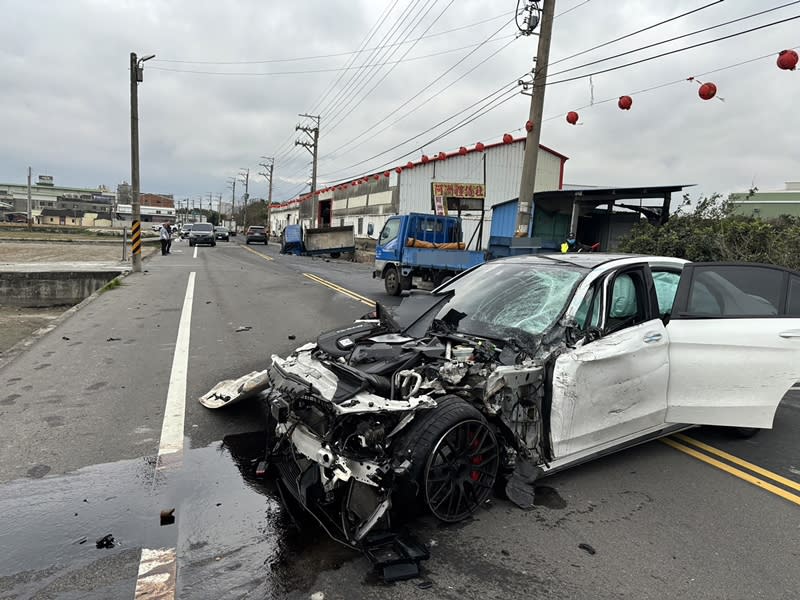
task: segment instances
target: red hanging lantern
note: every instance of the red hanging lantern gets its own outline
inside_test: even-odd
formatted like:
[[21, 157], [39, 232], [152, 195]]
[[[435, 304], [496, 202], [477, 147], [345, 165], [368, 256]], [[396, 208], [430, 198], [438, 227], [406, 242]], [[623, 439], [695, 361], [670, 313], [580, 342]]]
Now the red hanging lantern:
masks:
[[511, 134], [505, 133], [507, 134], [504, 134], [502, 139], [504, 144], [509, 144], [514, 141], [513, 140], [513, 136]]
[[410, 161], [406, 164], [406, 169], [410, 169], [409, 170], [414, 168], [414, 163]]
[[373, 178], [375, 181], [379, 181], [380, 179], [380, 175], [376, 174], [373, 177]]
[[421, 162], [424, 164], [426, 164], [429, 162], [430, 158], [426, 155], [423, 154], [421, 158]]
[[481, 142], [477, 142], [475, 148], [475, 150], [479, 152], [483, 152], [485, 148], [485, 145]]
[[782, 50], [779, 54], [777, 60], [777, 66], [783, 70], [795, 70], [796, 66], [798, 63], [798, 53], [795, 51], [790, 49], [788, 50]]
[[533, 130], [534, 126], [532, 121], [528, 120], [527, 122], [526, 120], [525, 128], [527, 132], [531, 132]]
[[390, 177], [390, 171], [386, 171], [382, 174], [387, 178]]
[[712, 99], [716, 95], [717, 91], [716, 85], [710, 82], [706, 82], [701, 85], [698, 91], [699, 97], [704, 100], [708, 100]]
[[352, 187], [356, 187], [357, 186], [359, 182], [354, 181], [351, 185]]
[[448, 155], [444, 152], [440, 152], [437, 157], [438, 159], [438, 160], [442, 161], [446, 160], [447, 156]]
[[625, 95], [619, 98], [618, 103], [618, 107], [623, 110], [630, 110], [632, 103], [632, 97]]
[[466, 147], [462, 146], [459, 149], [459, 154], [461, 155], [465, 155], [468, 153], [468, 149]]
[[578, 122], [579, 118], [579, 116], [577, 112], [573, 111], [569, 111], [566, 116], [566, 120], [569, 124], [574, 125]]
[[400, 174], [402, 172], [403, 168], [399, 166], [394, 169], [397, 174]]

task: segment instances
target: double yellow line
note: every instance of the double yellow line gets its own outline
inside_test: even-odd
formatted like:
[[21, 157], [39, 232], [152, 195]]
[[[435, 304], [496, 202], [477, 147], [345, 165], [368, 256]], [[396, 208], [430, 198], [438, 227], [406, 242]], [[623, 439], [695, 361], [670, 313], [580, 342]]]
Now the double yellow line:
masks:
[[375, 301], [320, 277], [310, 273], [303, 273], [303, 276], [319, 284], [327, 287], [352, 299], [374, 308], [375, 306]]
[[263, 259], [268, 261], [272, 261], [275, 260], [271, 257], [258, 252], [252, 249], [245, 245], [240, 246], [245, 250], [249, 251]]
[[[800, 484], [721, 450], [682, 434], [676, 434], [667, 438], [661, 438], [662, 442], [688, 455], [693, 457], [793, 503], [800, 506], [800, 493]], [[775, 483], [770, 483], [767, 479]]]

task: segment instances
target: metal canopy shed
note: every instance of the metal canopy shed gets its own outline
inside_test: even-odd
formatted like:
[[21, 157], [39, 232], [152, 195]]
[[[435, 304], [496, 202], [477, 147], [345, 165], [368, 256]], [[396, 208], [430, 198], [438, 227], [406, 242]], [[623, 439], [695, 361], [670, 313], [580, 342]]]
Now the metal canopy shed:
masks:
[[672, 193], [681, 191], [691, 185], [676, 185], [629, 187], [568, 189], [538, 192], [534, 194], [534, 213], [528, 238], [514, 238], [514, 227], [518, 205], [517, 199], [494, 205], [490, 245], [496, 255], [503, 255], [502, 246], [530, 250], [536, 248], [546, 251], [556, 250], [571, 232], [579, 242], [588, 245], [599, 243], [603, 251], [613, 250], [619, 237], [625, 234], [643, 217], [653, 224], [660, 225], [666, 223], [669, 217]]

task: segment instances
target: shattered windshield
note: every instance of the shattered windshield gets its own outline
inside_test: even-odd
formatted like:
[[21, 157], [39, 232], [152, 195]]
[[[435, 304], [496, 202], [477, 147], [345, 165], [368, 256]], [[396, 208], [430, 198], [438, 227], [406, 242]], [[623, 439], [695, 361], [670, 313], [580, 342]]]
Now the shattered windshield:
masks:
[[557, 320], [565, 308], [577, 283], [584, 277], [584, 271], [578, 268], [560, 265], [537, 265], [498, 262], [486, 264], [456, 280], [444, 288], [442, 292], [453, 290], [453, 297], [442, 306], [436, 317], [439, 323], [467, 334], [501, 337], [508, 335], [509, 330], [518, 330], [530, 335], [539, 335], [547, 331]]

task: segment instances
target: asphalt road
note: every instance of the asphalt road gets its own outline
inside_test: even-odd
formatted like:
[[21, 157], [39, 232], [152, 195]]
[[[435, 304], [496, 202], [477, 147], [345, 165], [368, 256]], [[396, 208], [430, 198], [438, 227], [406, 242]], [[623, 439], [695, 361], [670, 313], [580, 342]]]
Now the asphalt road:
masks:
[[[147, 566], [148, 549], [173, 548], [178, 577], [163, 576], [181, 598], [306, 598], [319, 591], [327, 598], [765, 598], [796, 598], [800, 586], [799, 509], [800, 457], [796, 433], [800, 424], [800, 393], [792, 392], [781, 405], [774, 429], [744, 441], [713, 429], [692, 430], [689, 437], [647, 444], [542, 480], [536, 509], [525, 512], [497, 499], [468, 522], [445, 528], [426, 518], [412, 525], [419, 538], [433, 546], [423, 579], [386, 586], [375, 581], [364, 558], [340, 547], [307, 522], [298, 532], [271, 482], [252, 478], [254, 462], [261, 451], [260, 414], [247, 403], [214, 413], [195, 401], [219, 380], [266, 368], [271, 353], [284, 354], [321, 332], [367, 313], [371, 299], [393, 304], [366, 265], [277, 255], [275, 246], [243, 246], [235, 240], [193, 250], [184, 242], [175, 242], [172, 255], [147, 260], [144, 273], [127, 276], [122, 287], [106, 292], [0, 370], [0, 598], [133, 598]], [[177, 455], [163, 454], [163, 423], [175, 417], [167, 405], [170, 380], [186, 348], [185, 450]], [[192, 279], [191, 322], [180, 319]], [[95, 542], [107, 534], [114, 536], [114, 548], [97, 548]], [[175, 523], [160, 525], [160, 511], [174, 509]]]

